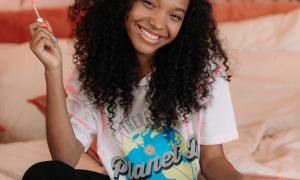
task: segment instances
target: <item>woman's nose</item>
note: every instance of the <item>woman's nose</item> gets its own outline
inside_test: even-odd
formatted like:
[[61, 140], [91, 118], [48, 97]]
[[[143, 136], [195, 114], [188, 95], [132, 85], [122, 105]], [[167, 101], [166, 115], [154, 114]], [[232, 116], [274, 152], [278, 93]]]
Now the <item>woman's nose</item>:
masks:
[[150, 17], [149, 22], [152, 27], [153, 28], [157, 30], [161, 30], [162, 29], [165, 22], [164, 23], [164, 18], [165, 18], [164, 14], [160, 12], [155, 12], [154, 14], [153, 12], [151, 19]]
[[152, 27], [153, 28], [157, 30], [161, 30], [163, 26], [162, 25], [159, 21], [153, 19], [152, 18], [149, 22]]

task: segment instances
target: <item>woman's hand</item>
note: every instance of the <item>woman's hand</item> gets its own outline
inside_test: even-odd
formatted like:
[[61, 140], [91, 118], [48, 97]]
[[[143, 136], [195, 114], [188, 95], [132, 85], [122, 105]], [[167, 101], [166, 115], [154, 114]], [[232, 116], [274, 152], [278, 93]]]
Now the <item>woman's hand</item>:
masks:
[[30, 34], [31, 32], [32, 39], [30, 43], [30, 47], [33, 52], [38, 58], [44, 66], [46, 71], [56, 70], [62, 68], [62, 54], [56, 38], [53, 34], [52, 30], [48, 22], [42, 23], [39, 22], [35, 22], [29, 26]]

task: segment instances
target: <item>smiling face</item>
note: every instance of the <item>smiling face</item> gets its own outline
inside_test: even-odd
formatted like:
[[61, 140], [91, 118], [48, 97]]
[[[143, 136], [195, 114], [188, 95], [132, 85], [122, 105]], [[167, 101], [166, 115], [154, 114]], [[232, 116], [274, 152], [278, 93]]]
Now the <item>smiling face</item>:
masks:
[[134, 0], [133, 6], [128, 13], [128, 17], [126, 21], [126, 29], [129, 37], [137, 53], [148, 55], [152, 55], [160, 48], [172, 42], [176, 37], [179, 32], [183, 22], [184, 17], [188, 8], [189, 0]]

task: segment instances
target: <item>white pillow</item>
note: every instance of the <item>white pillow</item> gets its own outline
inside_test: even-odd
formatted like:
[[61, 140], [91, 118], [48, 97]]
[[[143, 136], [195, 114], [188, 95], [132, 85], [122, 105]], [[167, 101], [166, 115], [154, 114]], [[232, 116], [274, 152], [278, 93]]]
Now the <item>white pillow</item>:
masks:
[[235, 112], [238, 125], [241, 126], [264, 120], [265, 121], [272, 121], [273, 125], [271, 126], [280, 126], [283, 128], [293, 127], [297, 124], [300, 125], [300, 52], [296, 53], [289, 52], [240, 52], [235, 54], [236, 61], [232, 66], [233, 74], [232, 82], [230, 83], [233, 102]]
[[229, 47], [235, 50], [242, 51], [279, 51], [300, 52], [300, 9], [296, 9], [285, 14], [279, 14], [268, 16], [266, 16], [254, 19], [236, 22], [230, 22], [224, 23], [219, 25], [220, 34], [222, 38]]
[[[23, 140], [37, 139], [45, 137], [45, 122], [43, 114], [33, 105], [27, 102], [27, 100], [46, 93], [45, 85], [44, 68], [40, 62], [31, 51], [27, 42], [23, 44], [8, 45], [2, 44], [0, 46], [0, 93], [0, 124], [4, 126], [6, 130], [4, 134], [1, 134], [0, 140], [6, 142], [10, 141]], [[73, 68], [72, 61], [72, 54], [73, 50], [71, 42], [65, 39], [59, 41], [63, 54], [64, 76], [64, 81], [66, 81], [71, 73]]]

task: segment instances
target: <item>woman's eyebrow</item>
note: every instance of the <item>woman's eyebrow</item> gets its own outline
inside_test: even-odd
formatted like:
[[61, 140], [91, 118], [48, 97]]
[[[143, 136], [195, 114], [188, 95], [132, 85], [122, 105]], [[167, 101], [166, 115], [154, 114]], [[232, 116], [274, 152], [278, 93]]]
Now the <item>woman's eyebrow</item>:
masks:
[[186, 11], [186, 10], [182, 8], [178, 7], [177, 7], [173, 10], [178, 11], [180, 11], [184, 13], [185, 15]]

